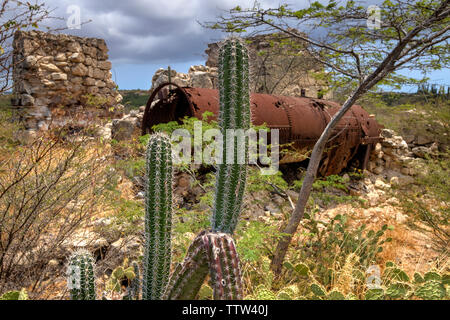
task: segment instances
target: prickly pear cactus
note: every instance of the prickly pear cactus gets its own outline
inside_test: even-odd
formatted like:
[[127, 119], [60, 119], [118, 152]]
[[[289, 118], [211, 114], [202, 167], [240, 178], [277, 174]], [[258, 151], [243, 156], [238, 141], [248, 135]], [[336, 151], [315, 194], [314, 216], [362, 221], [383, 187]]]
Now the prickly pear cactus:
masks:
[[248, 141], [247, 137], [243, 148], [234, 136], [232, 141], [227, 141], [227, 130], [232, 129], [237, 130], [241, 129], [245, 131], [250, 128], [250, 108], [248, 51], [242, 40], [235, 38], [230, 38], [223, 43], [219, 51], [219, 96], [220, 102], [219, 125], [223, 137], [222, 158], [222, 163], [217, 165], [216, 183], [215, 204], [212, 219], [212, 230], [218, 232], [233, 233], [236, 226], [241, 209], [246, 180], [248, 153]]
[[20, 290], [22, 291], [11, 291], [0, 295], [0, 301], [3, 300], [28, 300], [28, 295], [25, 289]]
[[146, 161], [146, 165], [145, 236], [144, 263], [142, 291], [144, 300], [160, 300], [167, 285], [169, 276], [171, 259], [171, 238], [172, 216], [172, 177], [173, 173], [172, 164], [172, 148], [169, 136], [159, 133], [151, 136], [147, 146]]
[[67, 271], [67, 280], [68, 286], [72, 300], [95, 300], [96, 298], [95, 276], [94, 275], [95, 261], [91, 254], [85, 250], [79, 250], [72, 254], [69, 260]]

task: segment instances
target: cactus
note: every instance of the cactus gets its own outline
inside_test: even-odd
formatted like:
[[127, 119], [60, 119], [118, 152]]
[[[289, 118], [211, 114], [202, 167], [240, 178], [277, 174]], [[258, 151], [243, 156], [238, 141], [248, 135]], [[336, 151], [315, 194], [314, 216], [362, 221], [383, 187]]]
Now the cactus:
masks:
[[166, 299], [178, 299], [187, 300], [194, 299], [209, 271], [214, 299], [225, 299], [229, 300], [242, 299], [242, 284], [238, 257], [233, 239], [228, 234], [202, 231], [196, 238], [191, 245], [184, 261], [176, 267], [170, 281], [164, 297]]
[[68, 281], [68, 286], [70, 290], [71, 300], [95, 300], [96, 296], [95, 282], [94, 271], [94, 259], [88, 251], [84, 250], [78, 250], [69, 258], [69, 262], [67, 272]]
[[[158, 133], [151, 136], [147, 146], [146, 160], [145, 237], [142, 288], [142, 299], [147, 300], [172, 299], [195, 299], [209, 273], [214, 299], [242, 299], [243, 291], [239, 261], [234, 241], [231, 236], [236, 226], [241, 209], [246, 179], [246, 163], [248, 156], [248, 142], [245, 143], [244, 158], [238, 161], [238, 147], [236, 143], [227, 146], [225, 140], [222, 151], [226, 163], [227, 154], [233, 153], [235, 161], [231, 164], [219, 164], [217, 172], [216, 195], [216, 203], [212, 217], [212, 231], [203, 231], [195, 239], [189, 248], [185, 260], [176, 266], [169, 280], [171, 257], [172, 197], [172, 147], [168, 136]], [[250, 125], [250, 106], [248, 76], [248, 53], [242, 41], [234, 37], [225, 41], [220, 50], [220, 121], [222, 133], [225, 137], [227, 129], [248, 129]], [[69, 285], [73, 299], [95, 299], [95, 289], [93, 279], [93, 262], [85, 253], [81, 258], [77, 255], [71, 261]], [[133, 267], [135, 276], [131, 281], [131, 285], [128, 291], [127, 299], [139, 298], [139, 269], [136, 263]], [[114, 285], [120, 291], [120, 281], [125, 271], [133, 272], [130, 268], [120, 267], [114, 276]]]
[[[241, 209], [246, 180], [247, 168], [246, 163], [248, 156], [248, 139], [246, 138], [244, 150], [245, 159], [243, 164], [239, 164], [238, 157], [238, 146], [234, 137], [232, 145], [227, 145], [226, 136], [228, 129], [240, 129], [247, 130], [250, 126], [250, 102], [248, 68], [248, 52], [246, 47], [240, 39], [234, 38], [230, 38], [224, 42], [219, 51], [219, 95], [220, 103], [219, 124], [223, 138], [222, 155], [222, 163], [217, 165], [215, 204], [212, 219], [212, 229], [216, 232], [223, 232], [232, 234], [236, 226]], [[227, 155], [231, 152], [234, 160], [232, 164], [227, 164]]]
[[[246, 162], [248, 157], [248, 141], [245, 137], [244, 158], [238, 159], [238, 145], [234, 139], [232, 145], [228, 145], [224, 137], [222, 149], [222, 163], [218, 164], [216, 176], [216, 183], [215, 204], [211, 220], [212, 232], [203, 232], [198, 235], [188, 250], [187, 256], [183, 263], [178, 265], [172, 275], [164, 296], [167, 299], [194, 299], [200, 289], [209, 271], [215, 299], [242, 299], [242, 284], [238, 258], [233, 239], [228, 235], [233, 233], [236, 226], [241, 209], [245, 187], [247, 170]], [[219, 122], [221, 129], [222, 136], [226, 137], [228, 129], [238, 129], [247, 130], [250, 126], [250, 103], [248, 71], [248, 52], [243, 42], [235, 37], [225, 40], [219, 51], [219, 73], [220, 107]], [[227, 156], [231, 152], [234, 160], [231, 164], [227, 164]]]
[[[127, 288], [128, 294], [123, 298], [130, 301], [134, 296], [134, 289], [133, 284], [139, 276], [139, 269], [138, 267], [134, 265], [137, 262], [133, 262], [132, 266], [128, 266], [128, 259], [125, 259], [122, 264], [122, 265], [113, 270], [110, 279], [109, 279], [107, 288], [113, 292], [120, 293], [122, 289], [122, 284], [125, 280], [129, 284]], [[130, 297], [130, 292], [131, 290], [133, 293]], [[136, 267], [138, 268], [137, 271], [138, 273], [136, 273]]]
[[172, 149], [169, 137], [160, 133], [152, 135], [148, 143], [146, 158], [146, 181], [145, 234], [146, 240], [144, 256], [143, 285], [143, 300], [160, 300], [167, 284], [169, 276], [171, 257], [171, 237], [172, 215]]
[[208, 255], [208, 262], [210, 270], [211, 284], [214, 291], [214, 299], [219, 300], [231, 300], [242, 299], [242, 285], [239, 262], [235, 246], [234, 241], [228, 234], [222, 233], [209, 233], [203, 236], [204, 245]]
[[163, 298], [169, 300], [191, 300], [195, 298], [208, 273], [208, 266], [207, 257], [203, 243], [203, 236], [207, 231], [202, 231], [193, 241], [189, 248], [183, 263], [177, 265], [171, 277], [164, 296]]

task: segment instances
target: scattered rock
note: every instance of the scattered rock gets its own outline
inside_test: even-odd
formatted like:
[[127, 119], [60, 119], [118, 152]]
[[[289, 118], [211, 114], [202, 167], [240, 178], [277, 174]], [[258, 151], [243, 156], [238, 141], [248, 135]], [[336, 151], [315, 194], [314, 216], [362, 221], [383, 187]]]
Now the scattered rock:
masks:
[[382, 190], [386, 190], [385, 191], [390, 189], [391, 188], [390, 185], [385, 183], [382, 179], [378, 178], [377, 178], [374, 185], [376, 186], [374, 187]]
[[395, 176], [390, 179], [390, 184], [394, 186], [399, 186], [401, 187], [409, 185], [414, 183], [414, 181], [415, 181], [413, 177], [405, 175], [401, 175], [403, 176]]
[[136, 129], [139, 125], [137, 118], [133, 117], [125, 116], [124, 118], [120, 119], [116, 119], [112, 121], [112, 128], [111, 130], [112, 138], [118, 141], [123, 141], [131, 139], [132, 136]]
[[412, 149], [413, 154], [418, 157], [422, 158], [426, 158], [432, 154], [432, 152], [429, 148], [421, 146], [420, 146]]
[[420, 135], [416, 137], [415, 143], [416, 145], [420, 145], [421, 146], [429, 144], [433, 142], [433, 139], [427, 136]]

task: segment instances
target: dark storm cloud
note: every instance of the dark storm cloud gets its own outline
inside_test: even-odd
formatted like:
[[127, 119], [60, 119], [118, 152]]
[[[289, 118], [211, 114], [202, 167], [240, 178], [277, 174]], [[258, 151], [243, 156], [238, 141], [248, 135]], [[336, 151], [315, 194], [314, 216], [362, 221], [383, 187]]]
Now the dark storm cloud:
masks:
[[[146, 63], [179, 62], [194, 60], [201, 60], [208, 43], [223, 38], [222, 34], [199, 26], [198, 21], [211, 21], [224, 10], [240, 5], [245, 8], [253, 5], [253, 0], [234, 1], [230, 0], [137, 0], [112, 1], [102, 0], [47, 0], [46, 4], [56, 9], [54, 16], [66, 18], [70, 15], [65, 12], [70, 5], [75, 5], [81, 7], [81, 21], [93, 20], [90, 23], [83, 25], [81, 30], [69, 30], [64, 32], [76, 35], [83, 36], [104, 38], [108, 44], [111, 59], [116, 62], [133, 63]], [[265, 0], [260, 2], [265, 6], [276, 6], [278, 1]]]

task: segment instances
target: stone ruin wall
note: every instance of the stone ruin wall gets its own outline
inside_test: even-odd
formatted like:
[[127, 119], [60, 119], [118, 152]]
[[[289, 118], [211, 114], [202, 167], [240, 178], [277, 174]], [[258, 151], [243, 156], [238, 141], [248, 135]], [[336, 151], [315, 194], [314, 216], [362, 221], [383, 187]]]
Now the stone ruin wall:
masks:
[[[293, 61], [286, 61], [290, 59], [282, 49], [271, 47], [268, 39], [264, 36], [249, 37], [250, 73], [250, 87], [252, 92], [274, 94], [301, 97], [303, 91], [305, 96], [313, 98], [317, 98], [320, 90], [327, 89], [326, 85], [313, 77], [312, 74], [316, 73], [322, 68], [305, 54], [295, 57]], [[206, 57], [205, 65], [191, 66], [187, 73], [179, 73], [172, 69], [170, 73], [170, 80], [174, 83], [180, 86], [185, 86], [205, 88], [218, 89], [218, 59], [219, 43], [210, 43], [205, 51]], [[160, 84], [169, 81], [169, 70], [162, 68], [156, 71], [152, 79], [152, 89], [154, 89]], [[333, 100], [333, 92], [325, 92], [323, 98]], [[288, 66], [292, 64], [292, 68]]]
[[[271, 37], [266, 35], [260, 35], [247, 38], [247, 44], [249, 49], [250, 75], [250, 86], [252, 92], [301, 97], [302, 93], [307, 97], [318, 98], [319, 92], [324, 89], [328, 89], [325, 84], [311, 76], [321, 70], [321, 66], [316, 62], [303, 50], [300, 55], [294, 57], [284, 48], [272, 43], [273, 41]], [[218, 64], [219, 46], [219, 42], [209, 44], [205, 52], [207, 56], [206, 66], [212, 68], [217, 68]], [[329, 91], [323, 95], [323, 99], [333, 100], [333, 92]]]
[[45, 130], [50, 126], [68, 125], [83, 126], [102, 117], [120, 113], [121, 107], [120, 103], [122, 99], [112, 78], [111, 70], [111, 63], [108, 59], [108, 49], [104, 39], [84, 38], [62, 34], [51, 34], [38, 31], [24, 32], [20, 31], [15, 34], [13, 45], [14, 50], [13, 63], [14, 67], [13, 71], [14, 89], [13, 107], [17, 118], [24, 123], [26, 129], [30, 131]]

